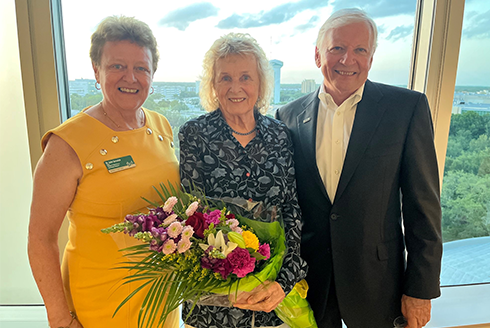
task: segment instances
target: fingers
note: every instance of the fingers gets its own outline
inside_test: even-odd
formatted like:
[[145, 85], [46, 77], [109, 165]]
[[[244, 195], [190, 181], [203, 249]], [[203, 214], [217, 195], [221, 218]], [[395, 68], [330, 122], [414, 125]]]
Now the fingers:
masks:
[[406, 295], [402, 295], [402, 313], [406, 318], [408, 323], [407, 328], [421, 328], [425, 326], [430, 320], [431, 304], [430, 300], [421, 299], [410, 297]]
[[266, 282], [260, 285], [253, 290], [247, 295], [239, 295], [237, 302], [233, 304], [235, 307], [243, 309], [257, 311], [270, 312], [275, 309], [280, 302], [285, 298], [285, 294], [280, 285], [276, 282]]

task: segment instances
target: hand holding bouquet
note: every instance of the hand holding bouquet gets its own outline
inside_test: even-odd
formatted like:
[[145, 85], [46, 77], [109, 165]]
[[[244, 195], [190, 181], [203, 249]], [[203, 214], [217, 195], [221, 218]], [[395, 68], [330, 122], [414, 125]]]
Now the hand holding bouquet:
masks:
[[[125, 233], [141, 241], [142, 244], [125, 249], [125, 256], [132, 260], [122, 264], [122, 268], [131, 270], [132, 274], [126, 278], [124, 283], [141, 282], [140, 286], [127, 297], [116, 310], [116, 312], [135, 294], [145, 289], [147, 294], [141, 308], [139, 318], [139, 327], [159, 326], [163, 324], [167, 315], [185, 301], [209, 305], [230, 306], [239, 292], [248, 292], [266, 281], [275, 279], [280, 268], [285, 251], [285, 236], [280, 220], [271, 219], [274, 222], [263, 222], [247, 218], [237, 213], [248, 214], [254, 213], [236, 206], [236, 202], [212, 201], [196, 191], [190, 194], [175, 190], [172, 186], [168, 189], [161, 185], [161, 192], [157, 191], [164, 202], [163, 206], [146, 200], [155, 207], [150, 209], [148, 214], [127, 215], [123, 222], [103, 230], [104, 233]], [[316, 327], [311, 310], [303, 296], [302, 302], [287, 305], [287, 314], [280, 310], [282, 304], [288, 304], [288, 298], [299, 295], [296, 287], [276, 309], [278, 316], [292, 327]], [[227, 205], [238, 210], [233, 213], [228, 210]], [[298, 322], [288, 322], [292, 318]], [[253, 205], [247, 202], [246, 206]]]

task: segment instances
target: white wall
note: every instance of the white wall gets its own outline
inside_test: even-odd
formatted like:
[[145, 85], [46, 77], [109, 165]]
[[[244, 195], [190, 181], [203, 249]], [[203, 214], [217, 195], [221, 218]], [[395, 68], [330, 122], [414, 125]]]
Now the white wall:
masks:
[[0, 305], [13, 304], [41, 304], [42, 300], [38, 292], [29, 267], [27, 255], [27, 231], [32, 188], [32, 178], [22, 84], [16, 21], [15, 0], [0, 0], [0, 62], [2, 66], [0, 77], [0, 239]]

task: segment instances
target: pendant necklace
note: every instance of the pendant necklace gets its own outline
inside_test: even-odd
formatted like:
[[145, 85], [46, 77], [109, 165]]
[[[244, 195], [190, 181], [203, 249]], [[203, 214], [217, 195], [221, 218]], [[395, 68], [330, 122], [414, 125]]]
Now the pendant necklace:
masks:
[[[101, 102], [100, 104], [101, 108], [105, 117], [106, 117], [113, 123], [118, 127], [116, 128], [121, 128], [121, 126], [112, 119], [107, 113], [104, 109], [103, 105], [102, 104]], [[134, 130], [134, 128], [130, 126], [128, 125], [130, 124], [127, 124], [130, 130]]]

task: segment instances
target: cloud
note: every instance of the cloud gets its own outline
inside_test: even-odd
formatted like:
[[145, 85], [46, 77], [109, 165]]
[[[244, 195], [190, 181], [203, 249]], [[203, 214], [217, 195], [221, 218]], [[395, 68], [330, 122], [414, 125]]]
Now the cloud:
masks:
[[470, 39], [490, 38], [490, 10], [487, 11], [483, 13], [473, 12], [469, 12], [464, 19], [464, 24], [465, 26], [463, 30], [463, 37]]
[[387, 28], [384, 24], [380, 25], [377, 25], [378, 34], [381, 34], [385, 32]]
[[307, 23], [299, 25], [294, 28], [295, 32], [295, 34], [300, 33], [302, 33], [312, 28], [314, 28], [318, 25], [316, 23], [320, 20], [319, 16], [316, 16], [316, 15], [312, 17], [311, 18]]
[[201, 2], [190, 5], [186, 7], [180, 8], [170, 12], [158, 22], [161, 26], [174, 27], [179, 30], [184, 31], [192, 22], [217, 15], [219, 9], [210, 3], [205, 2]]
[[412, 0], [399, 0], [395, 1], [391, 0], [375, 0], [368, 2], [364, 0], [335, 0], [333, 4], [334, 6], [333, 10], [336, 11], [343, 8], [348, 8], [357, 7], [362, 9], [368, 13], [372, 18], [379, 18], [399, 15], [404, 14], [414, 14], [416, 9], [416, 1]]
[[390, 31], [390, 34], [385, 38], [394, 42], [401, 39], [405, 38], [407, 36], [412, 36], [413, 34], [413, 26], [409, 26], [403, 25], [404, 26], [399, 26]]
[[242, 15], [234, 14], [225, 19], [222, 20], [215, 26], [221, 29], [244, 28], [248, 28], [272, 25], [275, 24], [279, 24], [290, 20], [297, 14], [303, 11], [321, 8], [327, 6], [329, 2], [328, 0], [302, 0], [283, 4], [266, 11], [262, 11], [256, 14], [244, 14]]

